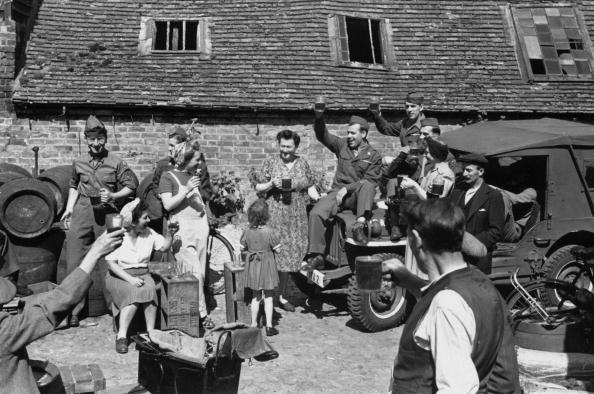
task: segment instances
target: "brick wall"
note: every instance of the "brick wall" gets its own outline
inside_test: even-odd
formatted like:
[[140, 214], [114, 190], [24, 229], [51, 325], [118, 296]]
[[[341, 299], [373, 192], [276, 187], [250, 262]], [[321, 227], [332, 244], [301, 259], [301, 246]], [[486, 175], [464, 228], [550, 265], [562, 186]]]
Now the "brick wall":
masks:
[[15, 50], [16, 41], [15, 22], [10, 19], [9, 11], [10, 3], [0, 6], [0, 113], [7, 113], [13, 110], [11, 100], [14, 81], [15, 65]]
[[[325, 172], [329, 184], [334, 173], [336, 161], [335, 157], [315, 139], [312, 126], [313, 116], [309, 114], [288, 114], [248, 115], [229, 112], [205, 115], [195, 124], [195, 130], [201, 133], [201, 142], [211, 174], [215, 174], [221, 171], [232, 171], [244, 180], [242, 186], [244, 190], [249, 189], [246, 176], [251, 167], [259, 169], [265, 158], [278, 152], [275, 136], [282, 129], [289, 128], [299, 133], [302, 138], [298, 153], [306, 158], [314, 170]], [[71, 163], [79, 154], [87, 151], [83, 133], [86, 117], [44, 116], [28, 118], [8, 114], [0, 119], [0, 162], [15, 163], [32, 171], [34, 164], [33, 146], [39, 146], [39, 166], [40, 170]], [[187, 129], [191, 122], [189, 116], [165, 117], [152, 116], [116, 117], [98, 115], [108, 130], [108, 149], [125, 160], [141, 179], [153, 169], [155, 162], [167, 154], [167, 134], [179, 127]], [[384, 154], [394, 153], [399, 148], [399, 139], [381, 136], [372, 124], [369, 136], [370, 143]], [[329, 131], [343, 137], [346, 133], [348, 114], [330, 115], [327, 119]]]

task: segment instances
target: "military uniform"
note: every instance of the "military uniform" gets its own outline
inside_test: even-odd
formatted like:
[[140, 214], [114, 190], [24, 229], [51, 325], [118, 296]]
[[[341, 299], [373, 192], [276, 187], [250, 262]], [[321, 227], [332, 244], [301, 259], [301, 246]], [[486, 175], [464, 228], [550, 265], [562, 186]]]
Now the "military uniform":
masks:
[[374, 116], [374, 120], [377, 130], [383, 135], [399, 137], [402, 146], [407, 146], [411, 144], [411, 142], [419, 142], [420, 136], [421, 120], [425, 118], [422, 112], [417, 118], [415, 122], [410, 122], [410, 120], [406, 118], [394, 123], [387, 122], [380, 114]]
[[64, 319], [69, 308], [82, 298], [83, 294], [89, 287], [91, 283], [90, 276], [81, 269], [77, 269], [63, 281], [61, 285], [55, 289], [39, 296], [34, 296], [26, 303], [23, 312], [15, 315], [0, 311], [0, 393], [23, 394], [39, 393], [34, 375], [29, 363], [26, 346], [36, 340], [52, 332], [57, 325]]
[[[323, 119], [317, 119], [314, 126], [317, 139], [336, 155], [338, 162], [332, 186], [332, 190], [329, 194], [318, 201], [310, 213], [308, 226], [309, 248], [308, 253], [321, 254], [325, 252], [325, 225], [328, 219], [344, 209], [352, 209], [358, 217], [366, 217], [370, 215], [372, 209], [376, 186], [381, 176], [381, 155], [364, 140], [355, 152], [348, 147], [347, 138], [340, 138], [329, 133]], [[343, 186], [348, 191], [340, 207], [336, 201], [336, 195]]]
[[[114, 203], [102, 203], [93, 207], [91, 203], [91, 197], [99, 197], [101, 187], [114, 192], [127, 187], [134, 191], [138, 185], [138, 180], [132, 171], [123, 160], [103, 149], [103, 153], [98, 157], [94, 157], [89, 153], [74, 161], [72, 167], [72, 176], [70, 182], [70, 188], [77, 189], [79, 195], [73, 209], [70, 226], [67, 237], [67, 265], [66, 274], [72, 272], [78, 266], [96, 238], [105, 230], [105, 214], [118, 212]], [[82, 302], [73, 309], [73, 315], [77, 315], [85, 304]]]

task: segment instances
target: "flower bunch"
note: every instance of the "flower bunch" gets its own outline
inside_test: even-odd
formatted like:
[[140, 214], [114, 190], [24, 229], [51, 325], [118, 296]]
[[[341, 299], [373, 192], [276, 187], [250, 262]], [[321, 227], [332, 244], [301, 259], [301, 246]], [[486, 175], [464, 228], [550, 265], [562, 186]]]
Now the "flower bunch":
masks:
[[213, 214], [217, 218], [222, 222], [229, 222], [240, 212], [242, 212], [245, 204], [245, 199], [240, 189], [240, 178], [235, 176], [233, 171], [222, 172], [211, 177], [211, 182], [213, 195], [210, 202], [210, 207]]

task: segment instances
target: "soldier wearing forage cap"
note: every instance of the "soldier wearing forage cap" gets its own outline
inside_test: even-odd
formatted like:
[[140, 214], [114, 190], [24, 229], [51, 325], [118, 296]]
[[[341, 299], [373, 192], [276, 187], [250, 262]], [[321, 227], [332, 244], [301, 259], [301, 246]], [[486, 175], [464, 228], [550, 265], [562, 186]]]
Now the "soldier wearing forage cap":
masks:
[[351, 209], [356, 213], [357, 221], [353, 230], [353, 236], [358, 242], [363, 240], [363, 227], [366, 220], [370, 218], [372, 209], [376, 186], [381, 174], [381, 156], [378, 151], [371, 147], [366, 140], [369, 126], [366, 120], [358, 116], [351, 116], [346, 138], [340, 138], [329, 133], [323, 118], [324, 110], [316, 109], [314, 128], [317, 139], [336, 155], [338, 162], [331, 192], [318, 201], [310, 213], [308, 234], [309, 240], [309, 268], [314, 268], [324, 264], [323, 252], [325, 254], [325, 233], [328, 219], [344, 209]]
[[[86, 122], [84, 133], [90, 152], [73, 161], [68, 201], [62, 220], [69, 224], [70, 229], [67, 238], [67, 273], [71, 272], [76, 268], [99, 234], [105, 230], [105, 215], [109, 213], [117, 213], [115, 203], [124, 199], [134, 193], [138, 185], [138, 181], [135, 175], [123, 160], [112, 154], [105, 147], [107, 140], [107, 132], [104, 125], [96, 117], [91, 115]], [[78, 316], [84, 305], [84, 300], [75, 307], [69, 320], [70, 326], [78, 327], [79, 321]]]
[[391, 123], [385, 120], [382, 116], [379, 108], [370, 111], [373, 116], [377, 130], [384, 135], [400, 137], [401, 146], [408, 146], [412, 141], [417, 142], [420, 136], [421, 122], [425, 117], [423, 113], [423, 108], [424, 98], [420, 93], [412, 92], [407, 95], [405, 102], [405, 109], [407, 117], [395, 123]]
[[491, 256], [497, 242], [501, 241], [505, 220], [505, 207], [501, 193], [487, 184], [483, 178], [488, 161], [483, 155], [471, 153], [458, 157], [458, 162], [462, 163], [463, 169], [461, 182], [453, 190], [450, 196], [452, 202], [463, 209], [466, 219], [466, 231], [473, 235], [487, 247], [488, 255], [478, 260], [469, 262], [476, 264], [479, 269], [487, 274], [491, 273]]
[[[99, 260], [122, 244], [124, 229], [109, 233], [105, 233], [99, 237], [77, 267], [58, 287], [51, 291], [33, 296], [27, 299], [21, 312], [16, 314], [0, 311], [0, 393], [39, 393], [34, 374], [29, 363], [26, 346], [52, 332], [61, 322], [69, 311], [83, 296], [91, 284], [90, 274]], [[15, 286], [8, 280], [0, 277], [0, 306], [12, 300], [16, 292]]]

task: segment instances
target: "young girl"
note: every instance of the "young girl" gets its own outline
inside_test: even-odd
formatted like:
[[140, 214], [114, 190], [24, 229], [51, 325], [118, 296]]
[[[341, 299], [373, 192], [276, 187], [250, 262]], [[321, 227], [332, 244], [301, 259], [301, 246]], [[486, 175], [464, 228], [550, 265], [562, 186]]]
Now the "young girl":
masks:
[[247, 256], [245, 268], [246, 278], [246, 286], [252, 290], [251, 310], [252, 326], [256, 326], [261, 298], [264, 297], [264, 307], [266, 318], [266, 336], [278, 335], [278, 330], [272, 326], [273, 302], [274, 288], [278, 286], [279, 280], [276, 266], [275, 255], [280, 249], [280, 244], [278, 238], [266, 224], [269, 219], [268, 204], [262, 199], [258, 199], [248, 209], [249, 228], [241, 236], [241, 249], [247, 251]]

